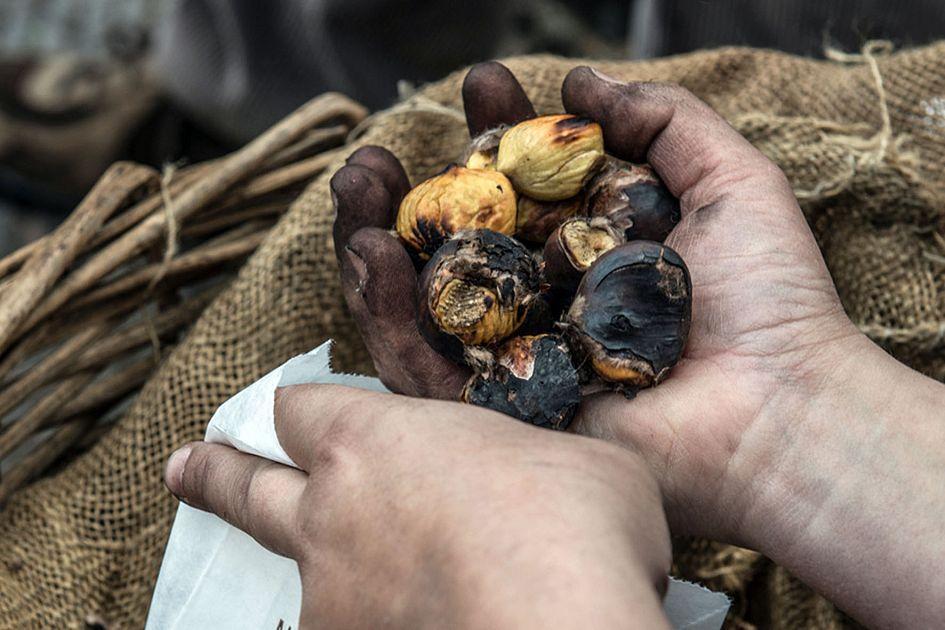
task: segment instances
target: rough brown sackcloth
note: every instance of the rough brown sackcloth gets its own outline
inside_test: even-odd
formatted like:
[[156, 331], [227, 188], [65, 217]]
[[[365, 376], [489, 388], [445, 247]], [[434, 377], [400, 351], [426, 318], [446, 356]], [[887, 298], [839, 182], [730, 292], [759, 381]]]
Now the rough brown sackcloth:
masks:
[[[80, 626], [87, 616], [103, 619], [113, 627], [140, 627], [144, 618], [176, 504], [161, 485], [162, 465], [175, 446], [200, 437], [211, 414], [224, 399], [286, 359], [331, 337], [337, 340], [335, 361], [343, 369], [369, 371], [370, 363], [342, 306], [330, 236], [332, 209], [328, 185], [331, 168], [303, 194], [226, 291], [208, 309], [183, 342], [145, 386], [133, 408], [96, 447], [55, 476], [41, 481], [16, 496], [0, 517], [0, 627]], [[760, 50], [726, 49], [649, 62], [596, 62], [600, 70], [620, 78], [678, 81], [709, 102], [786, 171], [816, 233], [850, 316], [899, 358], [940, 379], [945, 378], [945, 211], [945, 44], [892, 54], [884, 45], [869, 45], [863, 54], [816, 61]], [[704, 541], [678, 541], [677, 572], [736, 595], [732, 624], [750, 623], [775, 628], [840, 628], [849, 623], [836, 609], [769, 562], [749, 552]], [[354, 144], [384, 144], [401, 158], [414, 182], [427, 177], [460, 154], [467, 139], [460, 105], [460, 71], [367, 120]], [[507, 60], [541, 113], [560, 111], [559, 86], [566, 72], [579, 62], [551, 57], [527, 57]]]

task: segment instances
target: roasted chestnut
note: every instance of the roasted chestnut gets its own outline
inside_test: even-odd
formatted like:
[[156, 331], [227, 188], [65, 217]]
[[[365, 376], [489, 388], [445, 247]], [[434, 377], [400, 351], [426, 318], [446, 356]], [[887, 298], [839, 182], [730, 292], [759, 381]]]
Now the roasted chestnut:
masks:
[[508, 341], [496, 354], [496, 365], [489, 372], [472, 377], [462, 394], [465, 402], [489, 408], [541, 427], [563, 430], [570, 424], [580, 401], [580, 392], [578, 374], [572, 363], [569, 350], [558, 336], [546, 335], [516, 337]]
[[563, 222], [548, 239], [543, 250], [545, 281], [558, 291], [573, 293], [584, 274], [601, 255], [624, 242], [622, 233], [614, 229], [607, 217], [592, 218], [584, 217], [574, 217]]
[[470, 349], [495, 344], [513, 335], [526, 319], [540, 291], [540, 274], [538, 265], [524, 246], [510, 237], [488, 230], [473, 230], [458, 234], [439, 249], [425, 266], [420, 278], [419, 315], [421, 333], [433, 347], [451, 359], [477, 365], [482, 362], [481, 355], [470, 356]]
[[567, 219], [579, 214], [583, 214], [584, 208], [584, 196], [580, 194], [573, 197], [558, 201], [541, 201], [522, 195], [518, 196], [516, 228], [515, 236], [524, 242], [541, 244], [545, 242], [558, 226]]
[[567, 199], [580, 193], [584, 185], [603, 164], [604, 160], [602, 129], [599, 124], [586, 118], [566, 114], [534, 118], [520, 123], [505, 132], [500, 141], [496, 164], [497, 170], [507, 175], [516, 187], [516, 191], [539, 200], [552, 201]]
[[632, 241], [602, 255], [584, 276], [564, 323], [576, 352], [578, 347], [595, 372], [603, 380], [632, 390], [658, 384], [681, 357], [688, 337], [691, 313], [691, 281], [687, 268], [679, 255], [667, 246], [653, 241]]
[[673, 196], [650, 166], [633, 164], [612, 158], [608, 158], [606, 165], [589, 183], [587, 189], [587, 213], [592, 216], [608, 217], [616, 228], [623, 231], [626, 240], [642, 239], [662, 242], [680, 220], [680, 202]]
[[460, 231], [470, 229], [487, 229], [510, 235], [514, 233], [516, 222], [516, 194], [509, 180], [498, 171], [470, 169], [453, 164], [442, 173], [421, 183], [410, 191], [401, 202], [396, 221], [396, 229], [402, 240], [415, 250], [422, 260], [426, 260], [449, 238]]

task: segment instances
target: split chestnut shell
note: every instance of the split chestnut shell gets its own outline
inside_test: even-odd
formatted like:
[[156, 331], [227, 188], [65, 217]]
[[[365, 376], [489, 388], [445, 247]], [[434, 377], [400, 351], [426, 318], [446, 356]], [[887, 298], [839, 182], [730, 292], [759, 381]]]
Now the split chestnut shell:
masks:
[[510, 237], [488, 230], [474, 230], [461, 233], [441, 247], [426, 265], [420, 277], [419, 318], [421, 332], [433, 347], [451, 359], [469, 363], [468, 347], [493, 345], [513, 335], [524, 322], [539, 295], [540, 273], [537, 264], [525, 247]]
[[606, 165], [589, 183], [587, 189], [587, 212], [592, 216], [609, 218], [614, 227], [623, 231], [626, 240], [649, 240], [662, 242], [680, 220], [680, 203], [665, 186], [662, 181], [650, 166], [633, 164], [609, 157]]
[[613, 228], [609, 220], [605, 217], [592, 218], [584, 217], [574, 217], [563, 222], [548, 239], [543, 250], [544, 266], [544, 275], [546, 282], [559, 291], [573, 294], [584, 274], [600, 256], [618, 246], [624, 242], [623, 235]]

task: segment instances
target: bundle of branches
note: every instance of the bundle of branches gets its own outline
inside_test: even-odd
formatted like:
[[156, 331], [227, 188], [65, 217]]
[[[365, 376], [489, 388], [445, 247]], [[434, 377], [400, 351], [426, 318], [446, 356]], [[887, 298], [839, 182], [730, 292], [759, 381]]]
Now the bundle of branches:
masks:
[[368, 113], [362, 106], [338, 94], [326, 94], [312, 100], [245, 147], [218, 160], [158, 171], [132, 163], [114, 163], [59, 229], [0, 260], [0, 506], [19, 487], [93, 443], [159, 365], [162, 358], [258, 245], [297, 195], [339, 155], [348, 134]]

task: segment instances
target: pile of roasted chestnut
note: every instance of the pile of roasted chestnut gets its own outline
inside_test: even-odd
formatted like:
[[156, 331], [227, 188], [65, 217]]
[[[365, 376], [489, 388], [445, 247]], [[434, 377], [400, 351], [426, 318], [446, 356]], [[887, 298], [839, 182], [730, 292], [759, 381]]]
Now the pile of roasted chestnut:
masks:
[[462, 393], [465, 402], [485, 406], [540, 426], [563, 429], [570, 423], [583, 393], [607, 386], [630, 394], [660, 382], [680, 358], [687, 340], [691, 306], [691, 284], [687, 268], [677, 253], [661, 243], [680, 219], [679, 204], [649, 166], [626, 163], [606, 155], [601, 127], [593, 120], [569, 115], [551, 115], [488, 131], [474, 139], [460, 162], [413, 188], [401, 202], [396, 221], [396, 231], [423, 270], [420, 279], [420, 329], [429, 343], [447, 357], [470, 366], [475, 374]]

